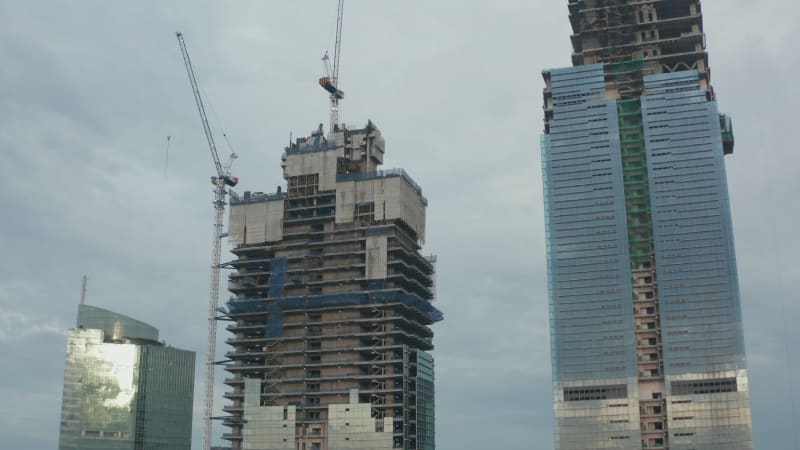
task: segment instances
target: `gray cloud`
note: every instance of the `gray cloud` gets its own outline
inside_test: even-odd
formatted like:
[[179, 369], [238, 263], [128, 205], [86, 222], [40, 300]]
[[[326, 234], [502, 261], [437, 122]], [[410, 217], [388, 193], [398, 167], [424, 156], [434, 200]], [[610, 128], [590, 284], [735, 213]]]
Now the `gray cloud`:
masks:
[[[82, 274], [89, 273], [89, 302], [153, 323], [170, 344], [198, 351], [197, 400], [202, 389], [211, 218], [211, 166], [173, 32], [183, 31], [208, 101], [221, 150], [228, 151], [218, 129], [224, 128], [240, 156], [235, 169], [245, 190], [271, 190], [282, 183], [278, 159], [290, 133], [305, 134], [327, 119], [327, 99], [315, 82], [322, 68], [319, 58], [330, 41], [336, 2], [178, 1], [92, 2], [0, 2], [0, 144], [3, 172], [0, 182], [0, 249], [0, 357], [18, 369], [0, 372], [0, 395], [16, 407], [14, 418], [0, 422], [0, 448], [50, 449], [57, 443], [66, 328], [74, 323]], [[538, 138], [541, 130], [541, 69], [570, 65], [566, 2], [502, 1], [373, 2], [356, 0], [346, 2], [342, 84], [347, 96], [342, 105], [342, 120], [358, 126], [373, 118], [387, 139], [387, 166], [405, 167], [422, 186], [430, 201], [426, 252], [439, 254], [438, 303], [447, 319], [436, 325], [437, 437], [439, 449], [551, 449], [552, 445], [547, 297]], [[791, 412], [800, 395], [794, 387], [800, 335], [792, 326], [799, 313], [793, 281], [800, 277], [800, 242], [796, 237], [799, 154], [792, 138], [800, 94], [794, 80], [800, 66], [793, 44], [798, 6], [789, 1], [706, 0], [703, 4], [714, 83], [722, 110], [734, 116], [737, 152], [727, 160], [742, 291], [757, 447], [790, 449], [799, 424]], [[165, 136], [172, 135], [168, 176], [163, 176]], [[199, 448], [200, 421], [196, 418], [194, 448]]]

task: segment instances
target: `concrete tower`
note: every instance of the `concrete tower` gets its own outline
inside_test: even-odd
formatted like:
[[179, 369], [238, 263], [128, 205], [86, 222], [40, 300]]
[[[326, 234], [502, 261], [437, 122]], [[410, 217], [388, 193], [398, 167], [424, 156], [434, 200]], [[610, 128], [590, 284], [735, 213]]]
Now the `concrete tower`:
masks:
[[378, 129], [370, 122], [363, 130], [339, 127], [326, 138], [321, 128], [310, 136], [299, 139], [286, 148], [281, 162], [288, 187], [271, 194], [245, 192], [242, 196], [232, 194], [229, 233], [236, 259], [228, 264], [236, 271], [230, 277], [229, 290], [235, 295], [228, 304], [227, 317], [232, 319], [227, 384], [232, 389], [225, 395], [232, 403], [223, 409], [230, 414], [225, 423], [231, 430], [224, 436], [234, 448], [304, 450], [371, 449], [434, 449], [434, 408], [433, 359], [427, 352], [433, 349], [431, 325], [443, 316], [432, 304], [434, 260], [419, 253], [425, 236], [425, 210], [427, 203], [419, 186], [401, 169], [381, 171], [385, 143]]
[[600, 448], [631, 449], [752, 449], [750, 408], [738, 284], [724, 158], [733, 152], [733, 136], [730, 118], [719, 113], [710, 79], [699, 0], [570, 0], [574, 67], [544, 71], [545, 132], [542, 138], [556, 435], [558, 450]]

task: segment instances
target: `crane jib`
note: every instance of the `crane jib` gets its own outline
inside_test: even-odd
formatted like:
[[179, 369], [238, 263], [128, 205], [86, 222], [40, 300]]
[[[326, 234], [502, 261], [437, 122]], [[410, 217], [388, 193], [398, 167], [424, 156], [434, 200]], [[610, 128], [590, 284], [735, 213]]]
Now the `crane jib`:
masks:
[[210, 127], [202, 98], [200, 92], [199, 86], [195, 74], [182, 33], [178, 32], [176, 35], [180, 48], [196, 104], [201, 120], [203, 128], [213, 161], [218, 177], [231, 179], [230, 175], [226, 173], [220, 161], [214, 138]]

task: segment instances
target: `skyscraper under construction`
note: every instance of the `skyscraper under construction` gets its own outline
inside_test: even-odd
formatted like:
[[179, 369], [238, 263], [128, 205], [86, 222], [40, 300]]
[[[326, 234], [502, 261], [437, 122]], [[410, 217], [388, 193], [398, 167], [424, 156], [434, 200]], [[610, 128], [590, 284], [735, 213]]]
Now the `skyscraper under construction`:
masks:
[[545, 132], [542, 141], [549, 281], [556, 449], [752, 449], [751, 421], [740, 302], [724, 158], [733, 152], [733, 136], [730, 118], [719, 113], [711, 83], [699, 0], [572, 0], [568, 3], [572, 28], [573, 67], [544, 71]]
[[379, 170], [386, 146], [379, 130], [370, 122], [362, 130], [337, 125], [326, 137], [321, 130], [299, 139], [286, 148], [281, 162], [287, 186], [269, 194], [257, 192], [231, 196], [229, 239], [234, 246], [229, 289], [233, 294], [224, 315], [234, 322], [227, 328], [231, 332], [226, 397], [232, 402], [223, 409], [229, 414], [224, 423], [231, 430], [224, 435], [234, 449], [434, 449], [434, 386], [431, 325], [443, 316], [433, 305], [434, 259], [419, 253], [425, 236], [425, 210], [427, 203], [420, 187], [402, 170]]

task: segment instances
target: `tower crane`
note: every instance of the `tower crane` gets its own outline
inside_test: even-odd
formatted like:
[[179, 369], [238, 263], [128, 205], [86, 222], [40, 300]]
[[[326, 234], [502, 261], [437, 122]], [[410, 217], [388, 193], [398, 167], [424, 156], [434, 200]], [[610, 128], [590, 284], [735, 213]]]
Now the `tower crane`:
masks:
[[204, 411], [204, 435], [203, 450], [210, 450], [211, 444], [215, 362], [217, 325], [216, 320], [217, 309], [219, 305], [219, 290], [222, 235], [223, 221], [226, 203], [227, 187], [234, 187], [238, 182], [238, 178], [231, 176], [231, 166], [237, 155], [232, 152], [228, 161], [223, 165], [220, 160], [205, 110], [196, 78], [182, 34], [178, 31], [176, 34], [197, 107], [216, 171], [216, 176], [211, 177], [211, 182], [215, 187], [215, 196], [214, 200], [215, 218], [212, 243], [212, 253], [211, 274], [208, 311], [208, 335], [205, 388]]
[[335, 44], [332, 69], [327, 50], [322, 59], [325, 70], [325, 76], [319, 79], [319, 84], [330, 94], [330, 124], [329, 133], [333, 133], [338, 128], [339, 122], [338, 110], [339, 108], [339, 100], [343, 99], [345, 93], [338, 88], [339, 59], [340, 59], [343, 7], [343, 0], [338, 0]]

